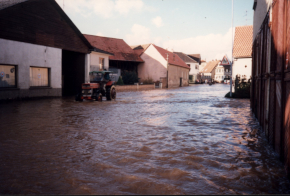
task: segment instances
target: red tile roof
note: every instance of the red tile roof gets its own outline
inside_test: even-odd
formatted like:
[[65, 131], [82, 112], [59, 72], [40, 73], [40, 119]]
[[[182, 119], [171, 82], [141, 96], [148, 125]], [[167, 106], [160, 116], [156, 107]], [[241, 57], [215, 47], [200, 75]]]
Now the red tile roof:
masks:
[[233, 57], [237, 58], [242, 57], [251, 57], [252, 55], [252, 50], [253, 32], [253, 26], [241, 26], [235, 28], [235, 36], [233, 52]]
[[157, 50], [164, 58], [166, 61], [167, 59], [167, 53], [168, 55], [168, 63], [174, 65], [175, 65], [189, 69], [190, 69], [189, 67], [178, 55], [164, 49], [153, 44], [152, 44]]
[[214, 61], [211, 61], [207, 63], [205, 67], [201, 70], [201, 73], [211, 73], [216, 66], [217, 66], [220, 61], [218, 60]]
[[128, 61], [139, 62], [144, 62], [132, 49], [123, 39], [112, 38], [106, 37], [97, 36], [89, 35], [84, 35], [87, 40], [89, 41], [92, 46], [98, 49], [114, 54], [114, 56], [110, 56], [109, 59], [112, 60]]

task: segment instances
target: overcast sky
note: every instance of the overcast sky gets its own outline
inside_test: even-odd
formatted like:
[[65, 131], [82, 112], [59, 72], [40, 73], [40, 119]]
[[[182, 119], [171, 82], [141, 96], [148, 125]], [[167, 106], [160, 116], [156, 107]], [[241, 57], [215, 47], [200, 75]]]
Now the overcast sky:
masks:
[[[226, 53], [231, 59], [232, 33], [231, 27], [232, 15], [232, 0], [56, 0], [79, 29], [82, 33], [87, 34], [124, 39], [127, 44], [132, 45], [152, 43], [171, 51], [181, 52], [193, 54], [197, 53], [201, 54], [202, 59], [210, 60], [215, 59], [221, 59]], [[238, 26], [253, 25], [253, 0], [234, 0], [234, 27]]]

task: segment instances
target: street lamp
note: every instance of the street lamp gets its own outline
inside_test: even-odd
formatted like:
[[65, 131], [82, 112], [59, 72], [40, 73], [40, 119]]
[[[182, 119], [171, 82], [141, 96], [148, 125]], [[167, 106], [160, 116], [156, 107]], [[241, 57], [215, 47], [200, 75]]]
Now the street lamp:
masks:
[[233, 33], [234, 35], [233, 31], [234, 33], [233, 25], [234, 11], [234, 1], [232, 0], [232, 59], [230, 71], [231, 70], [230, 76], [231, 74], [230, 81], [230, 97], [232, 97], [232, 79], [233, 69], [232, 71], [233, 65], [233, 61], [234, 63], [233, 58], [233, 49], [234, 37]]

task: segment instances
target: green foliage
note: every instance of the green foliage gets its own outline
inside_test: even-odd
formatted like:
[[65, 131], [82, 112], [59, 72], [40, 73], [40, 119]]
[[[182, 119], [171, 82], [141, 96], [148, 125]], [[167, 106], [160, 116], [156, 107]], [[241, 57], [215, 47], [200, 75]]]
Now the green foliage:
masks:
[[123, 79], [124, 84], [128, 85], [131, 84], [138, 83], [139, 79], [136, 73], [134, 72], [125, 72], [123, 75], [122, 79]]
[[146, 78], [148, 79], [143, 80], [143, 84], [153, 84], [154, 82], [152, 78], [148, 77]]
[[[232, 98], [250, 98], [250, 89], [251, 83], [249, 82], [240, 82], [240, 78], [237, 77], [235, 83], [235, 91], [236, 92], [232, 93]], [[226, 94], [225, 97], [230, 98], [230, 92]]]
[[120, 76], [116, 84], [119, 85], [124, 85], [124, 83], [122, 77], [123, 76]]

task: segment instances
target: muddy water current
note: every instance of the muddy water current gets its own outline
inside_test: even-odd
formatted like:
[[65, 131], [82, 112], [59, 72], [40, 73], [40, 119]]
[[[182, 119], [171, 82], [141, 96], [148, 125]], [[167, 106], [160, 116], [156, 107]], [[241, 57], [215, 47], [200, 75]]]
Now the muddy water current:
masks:
[[251, 113], [249, 100], [234, 100], [223, 98], [230, 88], [226, 85], [218, 84], [212, 86], [204, 85], [195, 85], [178, 89], [131, 92], [121, 92], [117, 94], [117, 100], [112, 102], [76, 102], [71, 98], [47, 99], [6, 103], [0, 105], [0, 194], [269, 194], [290, 193], [290, 182], [287, 178], [282, 164], [272, 149], [268, 144], [263, 133], [259, 130], [256, 135], [250, 133], [259, 127], [257, 122]]

